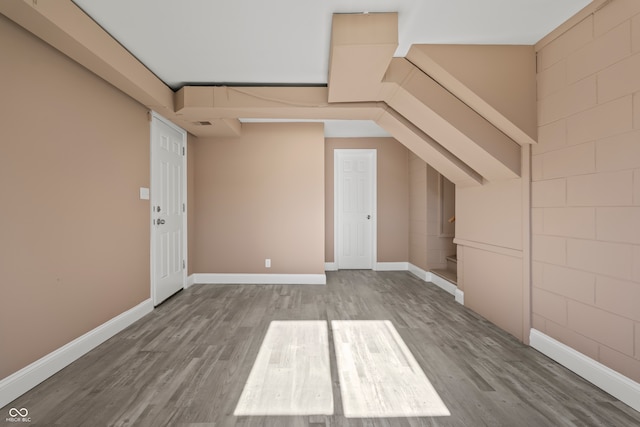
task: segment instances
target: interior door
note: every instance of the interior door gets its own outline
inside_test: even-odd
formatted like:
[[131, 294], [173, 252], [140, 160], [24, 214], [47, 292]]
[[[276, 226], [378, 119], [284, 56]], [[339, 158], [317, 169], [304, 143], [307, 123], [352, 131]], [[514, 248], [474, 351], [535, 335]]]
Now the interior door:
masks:
[[151, 218], [151, 244], [152, 252], [151, 256], [152, 294], [154, 305], [157, 305], [184, 287], [186, 279], [186, 258], [185, 254], [186, 238], [186, 132], [154, 113], [152, 117], [151, 136], [151, 203], [152, 207]]
[[376, 150], [345, 149], [335, 151], [334, 167], [335, 171], [335, 200], [336, 218], [335, 223], [336, 259], [337, 269], [372, 269], [375, 261], [376, 199]]

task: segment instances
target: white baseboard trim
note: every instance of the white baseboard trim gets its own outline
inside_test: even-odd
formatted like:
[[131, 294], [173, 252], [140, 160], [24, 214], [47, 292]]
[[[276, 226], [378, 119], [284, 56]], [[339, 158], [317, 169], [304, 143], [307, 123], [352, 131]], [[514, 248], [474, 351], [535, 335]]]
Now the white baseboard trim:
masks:
[[326, 285], [326, 274], [244, 274], [222, 273], [199, 273], [194, 275], [194, 284], [303, 284]]
[[25, 367], [0, 381], [0, 407], [3, 407], [18, 398], [23, 394], [78, 359], [82, 356], [146, 315], [153, 310], [153, 304], [151, 299], [147, 299], [136, 306], [117, 316]]
[[195, 284], [195, 276], [196, 275], [192, 274], [187, 277], [186, 285], [185, 283], [184, 289], [188, 289], [189, 288]]
[[431, 279], [430, 281], [436, 285], [450, 294], [454, 296], [456, 295], [457, 286], [454, 284], [436, 274], [431, 274]]
[[337, 265], [335, 262], [326, 262], [325, 265], [325, 271], [336, 271], [338, 270]]
[[456, 287], [455, 294], [455, 301], [462, 305], [464, 305], [464, 292], [461, 290], [457, 288]]
[[376, 262], [374, 266], [374, 271], [405, 271], [409, 270], [409, 262]]
[[408, 263], [408, 271], [424, 281], [429, 282], [431, 281], [432, 273], [426, 271], [416, 266], [411, 263]]
[[530, 329], [530, 346], [544, 354], [618, 399], [637, 411], [640, 411], [640, 384], [554, 339], [535, 329]]

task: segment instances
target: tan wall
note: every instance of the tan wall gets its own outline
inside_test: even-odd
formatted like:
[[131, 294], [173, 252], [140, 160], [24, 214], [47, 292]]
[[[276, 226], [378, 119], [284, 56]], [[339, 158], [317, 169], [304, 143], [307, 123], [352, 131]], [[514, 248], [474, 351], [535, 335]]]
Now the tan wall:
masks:
[[326, 262], [334, 262], [334, 150], [352, 148], [377, 149], [377, 262], [406, 262], [409, 257], [408, 243], [409, 239], [409, 185], [408, 162], [409, 150], [393, 138], [327, 138], [325, 145], [325, 227], [326, 231], [325, 240], [325, 256]]
[[539, 144], [533, 148], [532, 168], [533, 226], [533, 327], [636, 381], [640, 381], [640, 222], [640, 40], [640, 1], [614, 0], [541, 49], [538, 54]]
[[[195, 241], [193, 245], [193, 269], [195, 273], [253, 273], [324, 274], [324, 134], [322, 123], [296, 123], [292, 124], [243, 124], [242, 136], [235, 138], [200, 138], [196, 144], [195, 171]], [[272, 268], [265, 268], [265, 258], [272, 259]]]
[[458, 260], [458, 288], [464, 292], [465, 305], [521, 340], [527, 342], [530, 322], [529, 304], [528, 253], [528, 193], [527, 189], [529, 181], [528, 150], [523, 155], [523, 178], [485, 183], [482, 187], [456, 187], [456, 237]]
[[0, 94], [0, 198], [3, 208], [0, 217], [0, 292], [3, 303], [0, 317], [0, 379], [11, 374], [127, 310], [150, 297], [149, 264], [149, 202], [139, 200], [139, 187], [149, 187], [149, 123], [146, 109], [0, 15]]
[[[414, 154], [410, 152], [409, 169], [410, 180], [409, 185], [410, 190], [409, 229], [410, 240], [409, 245], [409, 262], [414, 265], [426, 271], [438, 268], [446, 268], [446, 256], [455, 254], [456, 252], [453, 242], [454, 229], [448, 230], [442, 230], [441, 201], [441, 180], [447, 180], [430, 166]], [[451, 231], [450, 235], [444, 235], [443, 231]]]
[[410, 195], [409, 224], [409, 262], [414, 265], [426, 271], [430, 270], [429, 269], [427, 250], [427, 164], [420, 158], [411, 152], [409, 162], [410, 179], [409, 183]]

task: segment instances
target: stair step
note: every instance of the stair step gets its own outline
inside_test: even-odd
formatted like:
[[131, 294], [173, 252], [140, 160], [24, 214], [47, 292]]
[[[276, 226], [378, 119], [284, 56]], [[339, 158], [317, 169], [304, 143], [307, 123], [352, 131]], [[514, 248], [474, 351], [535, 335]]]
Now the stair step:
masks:
[[457, 274], [454, 272], [450, 270], [440, 269], [433, 269], [429, 271], [431, 272], [431, 273], [441, 277], [442, 278], [455, 285], [457, 285]]

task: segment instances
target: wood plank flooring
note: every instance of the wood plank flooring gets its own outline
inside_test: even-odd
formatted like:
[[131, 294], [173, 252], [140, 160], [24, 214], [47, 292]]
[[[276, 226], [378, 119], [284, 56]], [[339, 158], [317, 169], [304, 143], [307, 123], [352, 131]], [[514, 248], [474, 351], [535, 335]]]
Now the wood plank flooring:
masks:
[[332, 320], [331, 325], [334, 342], [344, 415], [348, 418], [418, 417], [427, 416], [450, 416], [449, 412], [410, 351], [390, 321], [372, 320]]
[[292, 320], [288, 321], [272, 321], [268, 329], [234, 412], [235, 416], [278, 415], [314, 415], [318, 414], [329, 415], [333, 414], [333, 398], [328, 345], [328, 326], [326, 321]]
[[[31, 426], [175, 426], [181, 427], [228, 426], [525, 426], [640, 426], [640, 414], [497, 328], [454, 301], [451, 295], [404, 272], [341, 271], [327, 273], [327, 286], [279, 285], [198, 285], [177, 294], [144, 318], [10, 404], [0, 410], [0, 425], [17, 425], [4, 421], [10, 407], [28, 408]], [[344, 417], [332, 335], [329, 329], [330, 360], [334, 401], [334, 416], [233, 416], [234, 411], [271, 320], [390, 320], [450, 411], [449, 417], [380, 418], [350, 419]]]

